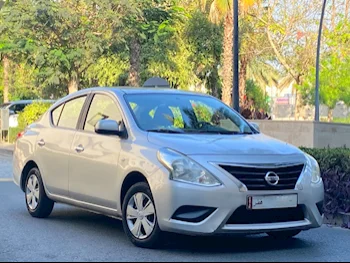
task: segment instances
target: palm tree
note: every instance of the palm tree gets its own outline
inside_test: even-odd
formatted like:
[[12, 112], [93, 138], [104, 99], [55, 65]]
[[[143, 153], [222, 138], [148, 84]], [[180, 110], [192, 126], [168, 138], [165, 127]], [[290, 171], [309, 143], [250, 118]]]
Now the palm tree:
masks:
[[[232, 71], [233, 58], [233, 0], [201, 0], [202, 6], [204, 8], [210, 7], [210, 18], [213, 22], [218, 23], [223, 22], [224, 28], [223, 55], [222, 76], [223, 80], [222, 99], [225, 104], [232, 105], [232, 95], [233, 69]], [[246, 78], [248, 61], [245, 56], [240, 56], [241, 69], [240, 74], [240, 79], [241, 89], [240, 96], [244, 95], [245, 80]], [[241, 9], [240, 9], [242, 15], [254, 4], [256, 0], [240, 0]]]

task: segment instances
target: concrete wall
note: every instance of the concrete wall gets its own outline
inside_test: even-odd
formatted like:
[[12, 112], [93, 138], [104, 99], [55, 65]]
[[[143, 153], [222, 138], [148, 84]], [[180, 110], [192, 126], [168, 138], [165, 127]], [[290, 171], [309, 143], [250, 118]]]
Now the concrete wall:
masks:
[[329, 147], [331, 148], [346, 147], [350, 148], [350, 125], [330, 123], [321, 123], [301, 121], [258, 121], [254, 120], [260, 127], [262, 133], [275, 138], [299, 147], [322, 148]]
[[325, 123], [315, 123], [314, 140], [314, 144], [316, 148], [322, 148], [329, 147], [333, 148], [344, 147], [350, 148], [350, 125], [343, 124]]

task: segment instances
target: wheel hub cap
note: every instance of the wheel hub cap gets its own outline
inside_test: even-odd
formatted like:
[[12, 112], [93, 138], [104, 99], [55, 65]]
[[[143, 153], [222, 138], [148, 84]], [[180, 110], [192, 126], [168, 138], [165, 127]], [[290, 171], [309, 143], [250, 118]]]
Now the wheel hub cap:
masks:
[[31, 175], [28, 181], [26, 188], [26, 199], [28, 206], [31, 210], [35, 210], [37, 208], [40, 196], [39, 183], [38, 179], [36, 175]]
[[152, 201], [146, 194], [142, 193], [137, 193], [130, 199], [127, 208], [127, 222], [129, 229], [133, 235], [135, 237], [141, 240], [148, 238], [152, 234], [155, 227], [156, 218], [155, 209], [154, 205]]

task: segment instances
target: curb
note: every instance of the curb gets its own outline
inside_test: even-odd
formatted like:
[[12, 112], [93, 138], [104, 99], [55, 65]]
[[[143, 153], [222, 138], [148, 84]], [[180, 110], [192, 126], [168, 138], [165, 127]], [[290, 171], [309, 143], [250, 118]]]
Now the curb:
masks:
[[6, 148], [0, 146], [0, 153], [6, 154], [9, 155], [13, 155], [14, 149]]
[[324, 223], [330, 225], [347, 229], [350, 229], [350, 213], [340, 213], [332, 217], [331, 215], [329, 218], [325, 218], [325, 219]]
[[10, 182], [14, 182], [13, 179], [9, 178], [0, 178], [0, 183], [5, 182], [5, 183]]

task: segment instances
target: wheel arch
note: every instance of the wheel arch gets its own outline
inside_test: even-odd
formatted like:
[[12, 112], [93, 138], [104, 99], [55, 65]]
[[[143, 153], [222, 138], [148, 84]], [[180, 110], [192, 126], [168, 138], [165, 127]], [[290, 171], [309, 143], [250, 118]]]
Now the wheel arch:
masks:
[[22, 171], [21, 175], [20, 186], [22, 191], [24, 192], [25, 190], [25, 185], [28, 174], [30, 170], [34, 168], [38, 168], [40, 170], [36, 162], [32, 160], [31, 160], [27, 162]]
[[143, 182], [147, 183], [149, 186], [149, 183], [146, 176], [142, 173], [138, 171], [132, 171], [134, 172], [130, 172], [125, 178], [122, 184], [120, 198], [120, 204], [122, 208], [123, 204], [126, 195], [132, 186], [138, 183]]

